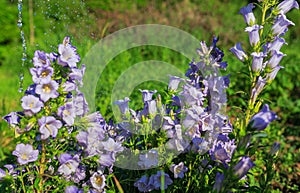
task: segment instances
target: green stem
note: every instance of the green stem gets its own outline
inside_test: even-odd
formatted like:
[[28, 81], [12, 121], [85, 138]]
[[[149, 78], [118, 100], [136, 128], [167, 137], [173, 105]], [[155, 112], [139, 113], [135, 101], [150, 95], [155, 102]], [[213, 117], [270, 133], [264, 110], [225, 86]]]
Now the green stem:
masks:
[[39, 188], [40, 188], [38, 192], [41, 193], [43, 192], [43, 179], [45, 168], [46, 156], [45, 141], [42, 141], [42, 153], [41, 157], [40, 164], [39, 176], [41, 176], [41, 179], [39, 183]]

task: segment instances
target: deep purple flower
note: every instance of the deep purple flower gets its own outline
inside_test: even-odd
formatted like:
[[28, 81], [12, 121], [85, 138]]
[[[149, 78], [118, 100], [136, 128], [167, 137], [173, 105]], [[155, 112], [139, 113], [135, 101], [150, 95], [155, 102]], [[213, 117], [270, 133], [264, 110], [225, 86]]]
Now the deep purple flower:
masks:
[[142, 92], [142, 96], [144, 104], [147, 100], [148, 101], [152, 100], [153, 95], [157, 92], [156, 90], [152, 91], [146, 90], [141, 90], [140, 88], [140, 92]]
[[182, 162], [181, 161], [178, 165], [174, 164], [173, 163], [170, 167], [170, 171], [174, 174], [174, 178], [182, 178], [184, 177], [184, 173], [188, 171], [188, 169], [185, 165], [184, 167], [184, 163]]
[[296, 0], [285, 0], [281, 2], [277, 7], [278, 10], [283, 12], [285, 14], [291, 10], [293, 8], [299, 9], [299, 6]]
[[216, 174], [215, 183], [213, 187], [213, 191], [220, 192], [221, 188], [222, 188], [222, 184], [224, 179], [224, 174], [222, 174], [218, 172]]
[[104, 175], [102, 173], [96, 172], [91, 176], [90, 181], [93, 187], [98, 190], [103, 190], [106, 184], [105, 183], [106, 180]]
[[209, 152], [211, 156], [212, 160], [218, 160], [225, 164], [226, 163], [230, 162], [231, 158], [233, 153], [236, 148], [236, 146], [234, 142], [234, 140], [231, 140], [226, 142], [220, 141], [215, 142], [215, 143], [212, 148]]
[[31, 115], [38, 113], [44, 105], [43, 104], [40, 100], [38, 100], [40, 99], [32, 95], [29, 95], [22, 97], [21, 102], [22, 100], [22, 104], [21, 105], [24, 110], [25, 114], [29, 116], [33, 116]]
[[143, 176], [142, 176], [139, 180], [134, 183], [134, 186], [137, 187], [140, 192], [149, 192], [153, 190], [154, 189], [154, 185], [150, 183], [152, 182], [149, 181], [149, 178], [145, 175]]
[[128, 113], [129, 111], [128, 101], [129, 103], [130, 99], [127, 97], [125, 97], [124, 100], [118, 100], [113, 103], [117, 105], [118, 105], [119, 108], [121, 113], [124, 114]]
[[250, 43], [252, 46], [256, 46], [259, 43], [260, 39], [259, 34], [259, 30], [263, 28], [263, 26], [255, 25], [254, 25], [250, 27], [246, 27], [245, 31], [249, 33], [249, 39]]
[[255, 6], [251, 3], [246, 6], [241, 8], [239, 13], [242, 14], [246, 23], [251, 26], [251, 25], [255, 24], [256, 20], [255, 21], [255, 17], [252, 11]]
[[41, 139], [44, 140], [48, 138], [49, 138], [50, 135], [55, 138], [58, 132], [58, 129], [62, 127], [62, 125], [61, 121], [57, 120], [52, 116], [43, 116], [43, 117], [38, 120], [38, 121], [40, 128], [39, 130], [41, 134]]
[[80, 189], [79, 190], [76, 186], [72, 185], [73, 186], [67, 186], [65, 190], [65, 193], [83, 193], [84, 191]]
[[279, 34], [279, 36], [284, 34], [288, 29], [287, 27], [290, 25], [295, 25], [292, 21], [288, 20], [284, 14], [283, 13], [279, 13], [281, 14], [276, 18], [274, 25], [273, 24], [271, 31], [272, 29], [272, 34], [278, 36]]
[[58, 116], [60, 116], [66, 123], [66, 125], [70, 126], [74, 124], [75, 117], [76, 117], [75, 113], [75, 109], [72, 102], [69, 102], [65, 104], [65, 105], [58, 108]]
[[180, 82], [182, 81], [182, 78], [175, 76], [170, 76], [170, 80], [168, 85], [168, 89], [171, 90], [172, 90], [176, 91]]
[[86, 67], [84, 64], [82, 64], [81, 69], [76, 68], [72, 68], [72, 72], [69, 75], [70, 79], [73, 81], [75, 81], [76, 80], [79, 84], [81, 86], [83, 85], [82, 81]]
[[39, 151], [37, 150], [33, 150], [33, 146], [29, 144], [24, 145], [26, 144], [20, 143], [22, 144], [17, 144], [16, 148], [13, 152], [12, 155], [14, 155], [18, 157], [18, 163], [22, 165], [24, 165], [30, 162], [33, 162], [37, 160], [38, 158]]
[[230, 50], [240, 61], [244, 62], [245, 59], [248, 59], [248, 57], [244, 51], [241, 46], [241, 43], [238, 42], [234, 47], [230, 48]]
[[46, 53], [42, 51], [38, 50], [36, 52], [35, 50], [33, 61], [34, 66], [37, 67], [46, 67], [51, 65], [51, 64], [48, 58], [47, 57]]
[[68, 176], [75, 172], [79, 165], [79, 155], [77, 155], [73, 156], [67, 153], [63, 153], [62, 155], [61, 153], [58, 159], [61, 165], [59, 166], [58, 171], [59, 173], [65, 175], [63, 176]]
[[271, 83], [275, 78], [277, 74], [280, 69], [285, 68], [281, 66], [277, 66], [273, 68], [272, 71], [267, 73], [266, 76], [266, 81], [269, 83]]
[[270, 111], [269, 106], [266, 104], [265, 104], [260, 111], [256, 114], [250, 119], [249, 123], [251, 127], [252, 128], [258, 130], [262, 130], [266, 128], [271, 122], [277, 118], [276, 114], [274, 112]]
[[233, 169], [234, 171], [234, 175], [235, 175], [240, 179], [247, 174], [250, 169], [256, 165], [251, 161], [251, 159], [249, 157], [245, 156], [246, 157], [242, 157], [242, 158], [238, 163]]
[[60, 54], [58, 58], [58, 64], [62, 65], [63, 66], [68, 66], [71, 68], [73, 68], [77, 66], [77, 62], [81, 61], [80, 60], [80, 58], [76, 51], [76, 47], [72, 46], [70, 43], [70, 37], [65, 37], [63, 41], [63, 44], [59, 44], [58, 49], [58, 53]]
[[253, 58], [252, 63], [252, 71], [256, 73], [258, 73], [262, 70], [263, 64], [263, 60], [265, 56], [262, 52], [256, 53], [258, 52], [254, 52], [251, 54]]
[[[156, 174], [151, 176], [150, 178], [150, 180], [152, 176], [153, 180], [153, 184], [155, 188], [155, 189], [159, 190], [157, 189], [166, 190], [169, 184], [170, 186], [173, 182], [169, 175], [166, 173], [162, 171], [158, 171]], [[162, 176], [164, 178], [164, 182], [163, 187], [161, 183], [162, 179], [161, 181]]]
[[280, 62], [285, 55], [286, 57], [286, 55], [279, 51], [278, 52], [276, 51], [272, 51], [271, 53], [271, 57], [269, 61], [267, 63], [267, 68], [268, 66], [271, 70], [272, 69], [279, 65]]
[[57, 82], [53, 80], [52, 79], [49, 83], [43, 84], [38, 84], [36, 87], [36, 93], [40, 95], [41, 100], [45, 102], [49, 100], [51, 98], [57, 98], [59, 96], [59, 92], [58, 94], [57, 90], [59, 86]]

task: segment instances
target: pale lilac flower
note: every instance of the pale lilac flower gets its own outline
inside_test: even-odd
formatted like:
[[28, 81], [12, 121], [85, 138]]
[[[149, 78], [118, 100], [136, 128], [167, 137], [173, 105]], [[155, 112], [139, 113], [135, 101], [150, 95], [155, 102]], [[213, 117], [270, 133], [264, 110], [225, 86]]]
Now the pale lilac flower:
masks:
[[153, 166], [155, 167], [158, 166], [158, 151], [153, 149], [151, 150], [149, 150], [146, 154], [142, 154], [139, 156], [140, 160], [137, 164], [143, 168], [149, 168]]
[[50, 82], [51, 80], [52, 74], [53, 76], [53, 71], [54, 71], [52, 67], [48, 66], [44, 67], [36, 68], [31, 68], [30, 70], [30, 74], [31, 72], [33, 82], [37, 84], [46, 84]]
[[251, 168], [255, 166], [255, 165], [251, 160], [249, 157], [245, 156], [246, 157], [242, 157], [242, 158], [238, 163], [233, 169], [234, 171], [234, 175], [235, 175], [240, 179], [246, 175]]
[[14, 126], [15, 125], [19, 124], [20, 122], [20, 116], [21, 116], [25, 115], [20, 112], [12, 112], [7, 115], [2, 118], [7, 121], [7, 123]]
[[34, 66], [37, 67], [46, 67], [51, 65], [51, 64], [48, 58], [47, 57], [46, 53], [42, 51], [38, 50], [36, 52], [35, 50], [33, 61]]
[[32, 95], [28, 95], [23, 97], [22, 96], [22, 100], [21, 98], [22, 103], [21, 105], [24, 110], [25, 114], [31, 116], [34, 114], [38, 113], [44, 105], [43, 104], [39, 99], [39, 98], [36, 97]]
[[0, 167], [0, 179], [1, 181], [3, 177], [4, 178], [6, 176], [6, 172], [2, 169]]
[[41, 139], [44, 140], [48, 138], [49, 138], [50, 135], [55, 138], [58, 132], [58, 129], [62, 127], [62, 125], [61, 121], [57, 120], [52, 116], [43, 116], [43, 117], [38, 120], [38, 121], [40, 128], [39, 130], [41, 134]]
[[256, 7], [251, 3], [246, 6], [241, 8], [239, 13], [242, 14], [247, 25], [251, 25], [255, 24], [256, 20], [255, 21], [255, 17], [252, 10], [254, 10], [252, 9]]
[[72, 185], [73, 186], [67, 186], [65, 190], [65, 193], [84, 193], [84, 191], [80, 189], [79, 190], [76, 186]]
[[38, 84], [36, 87], [36, 93], [40, 95], [41, 100], [45, 102], [49, 100], [51, 98], [57, 98], [59, 96], [59, 92], [58, 94], [57, 90], [59, 86], [57, 82], [53, 80], [52, 79], [49, 83], [43, 84]]
[[76, 170], [74, 174], [73, 175], [70, 179], [75, 183], [80, 183], [80, 181], [84, 180], [86, 177], [86, 170], [87, 168], [85, 166], [81, 165], [79, 165]]
[[88, 105], [84, 96], [84, 94], [79, 92], [74, 98], [73, 100], [73, 104], [75, 108], [75, 114], [78, 116], [82, 117], [87, 114], [89, 110]]
[[182, 178], [184, 177], [184, 173], [188, 171], [188, 169], [185, 165], [184, 167], [184, 163], [182, 162], [181, 161], [178, 165], [174, 164], [173, 163], [170, 167], [170, 171], [174, 174], [174, 178]]
[[262, 70], [263, 66], [263, 60], [266, 55], [265, 56], [262, 52], [256, 53], [258, 52], [254, 52], [251, 54], [253, 58], [252, 63], [252, 71], [256, 73], [258, 73]]
[[107, 139], [109, 140], [102, 142], [102, 143], [104, 150], [111, 152], [115, 152], [115, 153], [123, 151], [123, 148], [121, 144], [114, 141], [114, 139], [110, 138]]
[[140, 113], [145, 116], [150, 115], [154, 115], [157, 111], [157, 107], [156, 100], [148, 100], [150, 101], [145, 101], [144, 106], [144, 108], [142, 112]]
[[73, 81], [75, 81], [76, 80], [79, 84], [81, 86], [83, 85], [82, 81], [86, 67], [84, 64], [82, 64], [81, 69], [75, 68], [70, 69], [73, 71], [69, 74], [70, 79]]
[[72, 46], [70, 43], [70, 37], [65, 37], [63, 41], [63, 44], [59, 44], [58, 49], [58, 53], [60, 54], [58, 58], [58, 64], [62, 65], [63, 66], [68, 66], [71, 68], [73, 68], [77, 66], [77, 62], [81, 61], [80, 60], [80, 58], [76, 51], [76, 47]]
[[49, 53], [50, 54], [46, 53], [47, 56], [51, 62], [55, 62], [57, 60], [58, 56], [58, 54], [53, 52]]
[[185, 84], [183, 87], [183, 91], [179, 94], [184, 97], [184, 99], [185, 103], [191, 106], [197, 104], [202, 104], [203, 98], [204, 100], [203, 96], [204, 96], [202, 92], [193, 86], [189, 85], [190, 84]]
[[266, 76], [266, 81], [269, 83], [271, 83], [275, 78], [277, 74], [280, 69], [285, 68], [281, 66], [277, 66], [273, 68], [272, 71], [267, 73]]
[[241, 46], [241, 44], [239, 41], [234, 47], [230, 48], [230, 50], [240, 61], [244, 62], [245, 58], [247, 61], [248, 57], [244, 51]]
[[168, 90], [171, 90], [176, 91], [178, 88], [179, 83], [182, 81], [182, 78], [175, 76], [170, 76], [170, 80], [168, 86]]
[[245, 31], [249, 33], [249, 39], [250, 43], [252, 46], [256, 46], [259, 43], [260, 39], [259, 34], [259, 30], [263, 28], [263, 26], [255, 25], [254, 25], [250, 27], [246, 27]]
[[276, 36], [273, 42], [269, 43], [268, 45], [268, 49], [269, 53], [270, 51], [274, 51], [279, 52], [283, 44], [287, 44], [283, 38]]
[[146, 90], [141, 90], [140, 88], [140, 92], [142, 92], [142, 96], [144, 104], [147, 100], [148, 101], [152, 100], [153, 95], [157, 92], [156, 90], [152, 91]]
[[72, 102], [67, 102], [65, 105], [58, 108], [58, 116], [60, 116], [66, 124], [66, 125], [70, 126], [74, 124], [75, 117], [76, 117], [75, 113], [75, 109]]
[[291, 10], [293, 8], [299, 9], [299, 6], [296, 0], [285, 0], [281, 2], [277, 7], [278, 10], [283, 12], [285, 14]]
[[250, 119], [249, 123], [251, 127], [252, 128], [258, 130], [262, 130], [266, 128], [271, 122], [277, 118], [276, 114], [274, 112], [270, 111], [269, 106], [266, 104], [265, 104], [260, 111], [256, 114]]
[[61, 165], [59, 166], [58, 171], [59, 173], [64, 175], [65, 176], [69, 176], [73, 173], [75, 172], [79, 165], [79, 155], [77, 155], [73, 156], [67, 153], [63, 153], [62, 155], [61, 153], [58, 159]]
[[115, 155], [112, 151], [111, 153], [103, 154], [101, 154], [99, 160], [97, 161], [101, 164], [100, 165], [109, 167], [110, 165], [111, 167], [116, 160], [115, 159]]
[[14, 155], [18, 157], [18, 163], [22, 165], [24, 165], [30, 162], [33, 162], [37, 160], [38, 158], [39, 151], [38, 150], [34, 150], [32, 145], [28, 144], [24, 145], [26, 144], [20, 143], [22, 144], [17, 144], [16, 148], [13, 152], [12, 155]]
[[217, 193], [221, 191], [219, 190], [221, 190], [224, 178], [224, 174], [222, 174], [218, 172], [216, 174], [215, 183], [213, 187], [213, 191], [216, 191]]
[[257, 97], [261, 92], [265, 86], [267, 82], [266, 82], [265, 78], [264, 80], [261, 76], [259, 76], [257, 81], [254, 87], [251, 92], [251, 99], [252, 101], [256, 101]]
[[[166, 173], [162, 171], [158, 171], [156, 174], [151, 176], [150, 178], [150, 180], [152, 176], [153, 180], [153, 184], [155, 188], [155, 189], [166, 190], [168, 186], [172, 184], [173, 182], [169, 175]], [[164, 183], [162, 187], [161, 181], [162, 175], [164, 179]]]
[[128, 113], [129, 111], [128, 101], [129, 103], [130, 99], [127, 97], [125, 97], [124, 100], [118, 100], [113, 103], [117, 105], [118, 105], [119, 108], [121, 113], [124, 114]]
[[71, 92], [77, 90], [78, 87], [77, 86], [74, 82], [68, 81], [67, 81], [61, 86], [63, 87], [63, 91], [66, 92]]
[[276, 19], [274, 24], [271, 29], [272, 30], [272, 34], [278, 36], [283, 35], [288, 29], [287, 27], [290, 25], [295, 25], [292, 21], [288, 20], [285, 15], [281, 12], [279, 16]]
[[286, 54], [281, 53], [283, 52], [277, 51], [279, 52], [275, 51], [272, 51], [271, 53], [271, 57], [267, 63], [267, 68], [268, 66], [271, 70], [272, 69], [279, 65], [280, 62], [285, 55], [286, 57]]
[[134, 186], [137, 187], [140, 192], [149, 192], [153, 190], [154, 189], [154, 185], [150, 183], [152, 182], [149, 181], [149, 178], [145, 175], [143, 176], [139, 179], [139, 180], [134, 183]]
[[106, 180], [104, 175], [102, 173], [96, 172], [91, 176], [90, 181], [93, 187], [98, 190], [103, 190], [106, 184], [105, 183]]

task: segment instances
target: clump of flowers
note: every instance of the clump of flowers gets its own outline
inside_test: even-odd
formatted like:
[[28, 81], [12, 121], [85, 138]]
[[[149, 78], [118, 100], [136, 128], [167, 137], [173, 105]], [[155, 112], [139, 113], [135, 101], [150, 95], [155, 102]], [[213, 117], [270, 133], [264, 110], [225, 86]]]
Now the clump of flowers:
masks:
[[[248, 179], [249, 171], [255, 166], [252, 136], [268, 127], [277, 117], [265, 103], [260, 110], [262, 102], [259, 97], [264, 88], [273, 81], [278, 71], [282, 68], [279, 64], [284, 54], [279, 51], [285, 42], [282, 37], [292, 23], [285, 15], [291, 8], [299, 8], [296, 0], [286, 0], [279, 3], [272, 1], [261, 1], [262, 19], [259, 23], [252, 11], [255, 7], [251, 2], [240, 10], [247, 26], [245, 30], [249, 35], [250, 51], [246, 53], [239, 42], [230, 50], [239, 60], [249, 67], [249, 74], [251, 81], [250, 96], [244, 119], [231, 123], [224, 110], [227, 101], [226, 90], [230, 84], [229, 77], [219, 74], [220, 70], [225, 71], [228, 63], [223, 61], [224, 53], [217, 45], [218, 38], [214, 37], [211, 46], [202, 41], [197, 51], [199, 58], [191, 61], [185, 77], [171, 76], [166, 97], [162, 98], [157, 91], [141, 90], [144, 108], [136, 110], [129, 108], [130, 99], [126, 97], [114, 103], [119, 106], [122, 122], [106, 121], [99, 112], [90, 112], [84, 96], [80, 91], [85, 70], [85, 65], [78, 66], [80, 58], [75, 47], [71, 45], [69, 37], [65, 37], [62, 43], [58, 47], [58, 53], [47, 53], [37, 50], [34, 55], [33, 66], [30, 70], [33, 82], [25, 92], [21, 100], [22, 112], [13, 112], [3, 117], [16, 132], [18, 143], [12, 154], [16, 157], [16, 163], [5, 165], [5, 169], [0, 169], [0, 180], [9, 180], [12, 184], [6, 189], [15, 192], [64, 192], [68, 193], [81, 192], [122, 192], [126, 191], [141, 192], [161, 191], [174, 192], [197, 192], [266, 191], [272, 174], [268, 171], [266, 181], [261, 180], [258, 186], [250, 186]], [[271, 158], [275, 157], [280, 145], [275, 142], [269, 153], [270, 160], [267, 167], [272, 167], [273, 163]]]

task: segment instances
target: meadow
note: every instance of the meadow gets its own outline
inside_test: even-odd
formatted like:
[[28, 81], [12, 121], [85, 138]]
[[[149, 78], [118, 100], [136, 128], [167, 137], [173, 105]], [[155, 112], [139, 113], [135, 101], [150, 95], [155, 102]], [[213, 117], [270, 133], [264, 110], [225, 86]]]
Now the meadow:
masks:
[[[23, 87], [29, 86], [32, 82], [29, 70], [33, 65], [31, 61], [35, 50], [53, 51], [66, 35], [71, 37], [72, 44], [76, 46], [81, 58], [101, 39], [119, 30], [136, 25], [147, 24], [159, 24], [172, 26], [188, 32], [200, 40], [211, 42], [214, 35], [219, 37], [219, 45], [225, 53], [224, 60], [228, 62], [226, 72], [230, 74], [230, 85], [227, 91], [227, 112], [232, 121], [238, 118], [239, 108], [247, 106], [245, 99], [250, 88], [245, 65], [234, 59], [235, 57], [229, 50], [238, 40], [248, 42], [248, 34], [244, 32], [245, 24], [239, 12], [240, 7], [256, 1], [244, 0], [171, 0], [163, 1], [155, 0], [115, 1], [105, 0], [101, 1], [87, 0], [83, 2], [78, 0], [68, 1], [35, 1], [27, 0], [23, 1], [22, 17], [27, 49], [25, 66], [21, 68], [22, 56], [22, 44], [20, 36], [20, 31], [17, 25], [18, 16], [17, 1], [1, 0], [0, 7], [6, 7], [0, 14], [0, 22], [3, 26], [0, 33], [0, 169], [7, 162], [15, 158], [10, 154], [14, 150], [16, 143], [13, 130], [9, 129], [8, 124], [1, 118], [12, 111], [21, 110], [21, 100], [22, 93], [18, 92], [20, 79], [19, 74], [21, 70], [25, 73]], [[263, 99], [277, 115], [280, 118], [263, 132], [269, 137], [262, 139], [257, 139], [257, 143], [261, 144], [258, 148], [256, 167], [252, 171], [254, 178], [249, 180], [255, 184], [255, 178], [266, 172], [264, 160], [265, 155], [259, 151], [270, 147], [275, 141], [281, 144], [275, 169], [275, 175], [271, 184], [273, 192], [299, 192], [300, 188], [300, 83], [300, 11], [295, 9], [286, 15], [295, 23], [284, 36], [288, 45], [283, 45], [282, 52], [288, 55], [280, 62], [284, 67], [270, 86], [264, 90]], [[148, 45], [134, 48], [122, 52], [107, 64], [98, 81], [95, 103], [96, 108], [107, 120], [113, 118], [113, 108], [111, 96], [114, 85], [120, 76], [134, 64], [148, 60], [157, 60], [169, 63], [173, 65], [184, 73], [190, 62], [187, 58], [173, 50], [161, 47]], [[163, 94], [168, 85], [158, 81], [148, 81], [137, 85], [129, 97], [132, 101], [129, 107], [137, 109], [142, 108], [142, 99], [139, 89], [157, 90]]]

